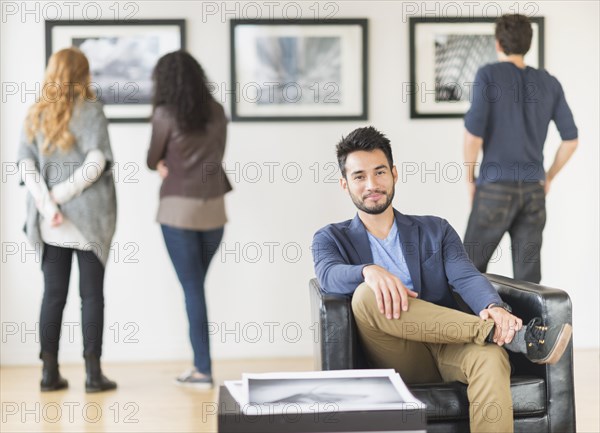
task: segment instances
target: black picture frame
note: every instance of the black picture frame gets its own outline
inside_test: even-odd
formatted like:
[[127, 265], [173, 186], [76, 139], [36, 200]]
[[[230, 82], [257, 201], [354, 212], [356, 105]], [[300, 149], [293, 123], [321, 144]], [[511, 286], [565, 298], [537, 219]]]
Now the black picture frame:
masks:
[[[231, 103], [232, 121], [245, 122], [268, 121], [323, 121], [368, 120], [368, 19], [355, 19], [294, 20], [282, 19], [256, 20], [232, 19], [230, 25], [231, 80], [233, 92]], [[295, 91], [289, 101], [284, 93], [293, 87]], [[263, 81], [264, 77], [275, 77], [276, 81]], [[294, 63], [303, 64], [306, 68], [294, 68]], [[316, 62], [320, 55], [328, 61]], [[297, 81], [288, 79], [297, 75]]]
[[[468, 65], [467, 71], [461, 70], [461, 74], [472, 73], [471, 83], [473, 81], [477, 68], [493, 61], [489, 49], [489, 35], [495, 42], [494, 33], [494, 24], [497, 18], [489, 17], [410, 17], [409, 22], [409, 47], [410, 82], [404, 93], [410, 97], [410, 118], [462, 118], [468, 109], [468, 85], [460, 86], [468, 81], [442, 81], [442, 86], [437, 78], [443, 75], [439, 71], [443, 68], [431, 59], [432, 44], [426, 44], [425, 41], [431, 42], [432, 36], [437, 44], [440, 35], [431, 35], [431, 29], [436, 28], [446, 31], [453, 28], [459, 31], [461, 35], [466, 34], [477, 38], [486, 37], [485, 43], [481, 40], [474, 39], [473, 44], [477, 44], [479, 58], [466, 58], [460, 65]], [[534, 30], [532, 46], [526, 57], [527, 64], [540, 69], [544, 67], [544, 17], [529, 17]], [[427, 54], [420, 53], [418, 46], [427, 45]], [[433, 80], [427, 65], [431, 66], [430, 70], [436, 70]], [[477, 31], [473, 33], [464, 32], [469, 27]], [[448, 59], [456, 59], [457, 55], [448, 55]], [[461, 100], [453, 100], [459, 93]], [[456, 50], [460, 42], [456, 40]], [[480, 49], [485, 45], [485, 53]], [[483, 27], [487, 29], [481, 34]], [[426, 31], [423, 25], [428, 26]]]
[[[63, 21], [51, 20], [45, 21], [46, 65], [53, 52], [74, 45], [79, 46], [89, 59], [92, 76], [92, 84], [98, 95], [105, 105], [104, 109], [110, 123], [140, 123], [149, 121], [152, 107], [151, 100], [152, 95], [151, 72], [159, 57], [169, 52], [186, 48], [186, 19], [150, 19], [148, 20], [100, 20], [96, 21], [76, 20]], [[141, 43], [146, 49], [130, 49]], [[121, 62], [118, 54], [123, 54]]]

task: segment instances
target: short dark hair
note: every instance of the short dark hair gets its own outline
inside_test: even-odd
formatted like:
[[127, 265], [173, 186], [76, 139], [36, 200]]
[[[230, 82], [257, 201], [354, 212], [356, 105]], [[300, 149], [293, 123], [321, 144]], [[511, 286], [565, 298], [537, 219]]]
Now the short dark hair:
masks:
[[495, 36], [505, 54], [508, 55], [514, 54], [523, 55], [529, 51], [531, 44], [533, 32], [530, 19], [524, 15], [514, 14], [507, 14], [498, 18], [496, 22]]
[[382, 133], [373, 127], [370, 126], [356, 129], [347, 136], [342, 138], [336, 147], [337, 159], [342, 176], [346, 179], [346, 174], [345, 165], [347, 157], [350, 153], [357, 151], [371, 151], [379, 149], [384, 153], [388, 161], [390, 170], [393, 166], [393, 158], [391, 149], [390, 140]]

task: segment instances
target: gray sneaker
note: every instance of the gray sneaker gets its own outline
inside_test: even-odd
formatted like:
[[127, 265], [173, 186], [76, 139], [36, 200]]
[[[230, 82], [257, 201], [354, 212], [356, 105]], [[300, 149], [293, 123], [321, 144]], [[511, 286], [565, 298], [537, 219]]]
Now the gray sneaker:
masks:
[[213, 381], [211, 376], [205, 375], [198, 377], [198, 371], [194, 368], [185, 372], [176, 378], [176, 383], [181, 386], [192, 387], [198, 389], [209, 389], [213, 388]]

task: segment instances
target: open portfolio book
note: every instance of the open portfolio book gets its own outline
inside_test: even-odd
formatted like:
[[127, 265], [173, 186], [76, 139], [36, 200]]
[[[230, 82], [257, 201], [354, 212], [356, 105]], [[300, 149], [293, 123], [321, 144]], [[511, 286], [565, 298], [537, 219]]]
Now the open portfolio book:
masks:
[[425, 405], [412, 395], [398, 374], [392, 369], [373, 369], [369, 370], [346, 370], [252, 374], [243, 374], [241, 381], [226, 381], [225, 385], [233, 398], [239, 403], [241, 411], [246, 415], [279, 414], [333, 413], [359, 411], [412, 410], [425, 410]]

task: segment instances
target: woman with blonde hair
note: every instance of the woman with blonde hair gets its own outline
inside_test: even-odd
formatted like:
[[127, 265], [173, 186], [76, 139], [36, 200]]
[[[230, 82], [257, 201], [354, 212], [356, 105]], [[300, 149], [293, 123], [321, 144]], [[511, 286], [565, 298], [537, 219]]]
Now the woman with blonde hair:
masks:
[[107, 379], [102, 373], [100, 365], [104, 319], [104, 274], [116, 222], [116, 193], [111, 168], [113, 159], [108, 133], [107, 121], [102, 107], [91, 87], [89, 63], [84, 54], [78, 48], [67, 48], [54, 53], [49, 60], [40, 97], [30, 109], [24, 125], [18, 155], [21, 178], [28, 190], [26, 232], [28, 239], [41, 253], [41, 265], [44, 277], [44, 288], [39, 327], [41, 346], [40, 358], [43, 362], [41, 391], [63, 390], [69, 383], [59, 375], [58, 354], [63, 312], [68, 292], [73, 253], [77, 255], [80, 277], [79, 289], [82, 302], [82, 329], [86, 370], [86, 392], [98, 392], [116, 388], [116, 383]]

